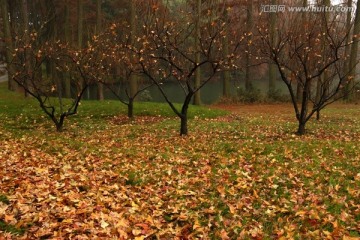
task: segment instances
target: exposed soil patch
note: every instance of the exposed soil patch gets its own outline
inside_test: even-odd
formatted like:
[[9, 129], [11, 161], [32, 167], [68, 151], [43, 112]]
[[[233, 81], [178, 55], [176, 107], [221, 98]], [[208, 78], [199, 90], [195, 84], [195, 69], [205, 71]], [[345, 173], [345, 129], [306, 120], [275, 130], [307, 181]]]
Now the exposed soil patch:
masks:
[[252, 105], [236, 104], [218, 104], [210, 106], [212, 108], [225, 110], [229, 111], [233, 113], [247, 113], [258, 114], [262, 114], [266, 113], [267, 114], [271, 113], [282, 114], [290, 114], [294, 112], [293, 108], [291, 104], [256, 104]]
[[[253, 114], [294, 114], [294, 109], [292, 104], [290, 103], [283, 103], [279, 104], [246, 104], [217, 104], [209, 106], [210, 108], [226, 110], [232, 113]], [[331, 104], [329, 107], [337, 109], [352, 108], [360, 107], [358, 104], [354, 104], [334, 103], [336, 104]]]
[[146, 124], [150, 124], [160, 122], [170, 118], [166, 117], [156, 116], [135, 116], [133, 120], [130, 120], [127, 116], [123, 115], [119, 116], [116, 116], [112, 118], [111, 117], [111, 122], [116, 125], [135, 124], [139, 125]]

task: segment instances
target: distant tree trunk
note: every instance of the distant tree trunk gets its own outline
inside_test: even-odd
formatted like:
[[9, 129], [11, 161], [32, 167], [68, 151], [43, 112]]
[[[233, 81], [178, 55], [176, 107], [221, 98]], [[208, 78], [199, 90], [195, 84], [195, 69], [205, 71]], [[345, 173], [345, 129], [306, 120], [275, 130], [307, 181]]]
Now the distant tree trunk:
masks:
[[[302, 97], [303, 87], [301, 82], [299, 80], [297, 83], [296, 94], [296, 98], [298, 102], [301, 102], [302, 101]], [[307, 24], [306, 12], [303, 12], [302, 15], [302, 22], [303, 24]], [[305, 7], [309, 4], [308, 3], [307, 0], [303, 0], [302, 6]]]
[[[322, 91], [327, 91], [328, 87], [326, 82], [328, 81], [328, 76], [327, 71], [324, 71], [319, 77], [317, 83], [317, 88], [315, 101], [316, 101], [317, 104], [319, 102], [322, 95]], [[322, 28], [324, 32], [325, 31], [327, 30], [327, 23], [329, 18], [329, 14], [325, 12], [325, 16]], [[321, 4], [320, 2], [319, 4], [325, 6], [330, 6], [330, 0], [322, 0]], [[323, 37], [322, 43], [322, 49], [324, 56], [326, 53], [324, 52], [325, 50], [326, 39], [324, 38]], [[320, 110], [321, 109], [317, 110], [316, 119], [319, 120], [320, 120]]]
[[246, 66], [245, 67], [245, 89], [248, 91], [252, 90], [253, 87], [252, 84], [250, 77], [251, 77], [250, 70], [251, 72], [250, 64], [251, 66], [251, 43], [252, 39], [253, 21], [253, 1], [250, 1], [248, 6], [247, 17], [247, 27], [248, 39], [248, 43], [246, 44], [245, 61]]
[[70, 31], [70, 9], [69, 4], [71, 0], [66, 0], [65, 7], [64, 11], [66, 12], [64, 14], [65, 18], [64, 29], [65, 39], [66, 43], [70, 44], [71, 40]]
[[9, 15], [8, 6], [7, 0], [1, 0], [2, 12], [3, 26], [6, 51], [6, 60], [8, 75], [8, 89], [12, 91], [16, 91], [17, 89], [17, 85], [15, 81], [13, 80], [14, 68], [11, 64], [12, 58], [13, 45], [11, 32], [10, 29]]
[[[135, 0], [130, 0], [130, 21], [131, 33], [131, 37], [130, 41], [132, 45], [135, 44], [135, 36], [137, 31], [136, 18], [136, 11]], [[135, 98], [136, 94], [138, 90], [138, 79], [136, 74], [131, 74], [130, 79], [130, 98]]]
[[[200, 55], [200, 39], [201, 35], [200, 33], [201, 27], [200, 23], [201, 19], [201, 0], [197, 0], [196, 3], [196, 12], [195, 41], [195, 45], [196, 53], [195, 60], [197, 64], [201, 62]], [[196, 89], [200, 86], [201, 82], [201, 71], [200, 67], [198, 67], [195, 72], [194, 87], [194, 89]], [[194, 95], [193, 105], [200, 105], [201, 103], [201, 98], [200, 91], [197, 91]]]
[[134, 103], [134, 99], [131, 97], [130, 96], [129, 101], [127, 106], [128, 108], [128, 117], [131, 121], [132, 120], [134, 119], [134, 115], [133, 111], [134, 107], [133, 109]]
[[[231, 79], [230, 72], [227, 70], [226, 69], [223, 73], [223, 97], [227, 98], [230, 97], [230, 77]], [[229, 45], [228, 32], [229, 30], [228, 25], [227, 23], [224, 27], [225, 33], [226, 33], [223, 39], [223, 53], [225, 59], [229, 54]], [[225, 22], [228, 23], [229, 23], [228, 11], [225, 7], [224, 14]], [[223, 1], [225, 5], [225, 1], [223, 0]]]
[[[64, 28], [65, 36], [65, 40], [67, 44], [71, 44], [71, 40], [70, 29], [70, 10], [69, 6], [70, 0], [67, 0], [65, 4], [65, 23]], [[64, 86], [65, 90], [64, 93], [65, 97], [70, 98], [71, 96], [71, 84], [70, 77], [68, 73], [63, 73], [64, 79]]]
[[[58, 101], [59, 101], [59, 109], [60, 113], [63, 113], [63, 99], [64, 95], [63, 91], [64, 75], [56, 68], [56, 64], [53, 62], [51, 62], [51, 76], [53, 80], [56, 84]], [[55, 42], [57, 39], [57, 26], [55, 20], [53, 23], [53, 28], [54, 32], [53, 33], [53, 38]]]
[[[101, 31], [101, 23], [102, 19], [101, 14], [101, 4], [102, 0], [96, 0], [97, 8], [96, 13], [96, 32], [98, 35]], [[101, 83], [97, 83], [97, 99], [101, 101], [104, 100], [104, 91], [103, 84]]]
[[[82, 49], [83, 45], [83, 0], [79, 0], [77, 1], [78, 13], [78, 22], [77, 26], [78, 30], [77, 35], [77, 41], [78, 49]], [[85, 82], [81, 81], [79, 81], [79, 90], [82, 89]]]
[[[21, 10], [22, 12], [24, 36], [25, 42], [29, 42], [30, 38], [29, 25], [28, 6], [28, 4], [27, 0], [23, 0], [22, 2], [22, 6]], [[28, 73], [30, 70], [30, 66], [29, 49], [25, 48], [24, 52], [26, 61], [25, 62], [27, 70]], [[27, 97], [29, 96], [28, 92], [24, 90], [25, 97]], [[26, 81], [24, 84], [26, 88], [28, 88], [28, 84]]]
[[[269, 63], [269, 96], [273, 93], [275, 89], [276, 77], [277, 72], [277, 68], [275, 64], [271, 63], [270, 65]], [[277, 13], [275, 12], [271, 12], [270, 15], [270, 36], [272, 44], [273, 46], [276, 41], [277, 36], [276, 29], [276, 17]], [[275, 5], [277, 4], [277, 0], [271, 0], [271, 5]]]
[[[227, 70], [226, 69], [223, 73], [223, 97], [227, 97], [226, 98], [230, 97], [230, 77], [231, 79], [230, 72]], [[224, 58], [229, 55], [229, 40], [226, 33], [225, 37], [224, 35], [223, 44], [223, 50]], [[225, 31], [228, 32], [228, 27], [229, 26], [225, 25]], [[226, 17], [227, 19], [227, 16]]]
[[77, 1], [78, 3], [78, 36], [77, 34], [78, 38], [76, 39], [78, 39], [77, 44], [78, 42], [78, 47], [80, 50], [83, 46], [83, 0], [79, 0]]
[[[346, 42], [347, 44], [345, 48], [345, 59], [343, 68], [344, 70], [343, 75], [348, 74], [350, 69], [349, 68], [349, 58], [351, 47], [351, 46], [352, 45], [348, 44], [351, 39], [351, 36], [347, 36], [346, 38]], [[352, 16], [351, 11], [348, 11], [346, 19], [346, 29], [350, 29], [351, 27], [351, 20]], [[352, 7], [352, 0], [348, 0], [347, 3], [347, 7]]]
[[356, 71], [357, 60], [358, 48], [358, 42], [360, 39], [360, 1], [357, 1], [357, 2], [354, 25], [353, 36], [353, 42], [351, 47], [351, 51], [349, 63], [349, 67], [350, 73], [348, 78], [347, 87], [347, 94], [348, 92], [347, 100], [352, 101], [354, 101], [355, 94], [354, 87]]

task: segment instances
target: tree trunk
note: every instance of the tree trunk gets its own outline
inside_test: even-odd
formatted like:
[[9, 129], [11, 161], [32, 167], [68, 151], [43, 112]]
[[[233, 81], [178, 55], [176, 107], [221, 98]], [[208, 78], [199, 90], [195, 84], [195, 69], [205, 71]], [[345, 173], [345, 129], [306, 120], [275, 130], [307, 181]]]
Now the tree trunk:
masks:
[[271, 97], [275, 90], [276, 75], [277, 71], [276, 73], [276, 67], [272, 62], [269, 66], [269, 97]]
[[11, 33], [10, 28], [9, 15], [8, 4], [6, 0], [1, 0], [2, 12], [3, 26], [5, 43], [6, 51], [6, 60], [8, 76], [8, 89], [12, 91], [16, 91], [17, 89], [17, 85], [15, 81], [13, 80], [14, 68], [11, 63], [13, 56], [12, 58], [13, 45]]
[[302, 135], [305, 134], [305, 125], [307, 121], [308, 109], [308, 104], [311, 86], [311, 80], [307, 79], [306, 78], [305, 83], [304, 89], [303, 91], [301, 107], [300, 114], [298, 119], [299, 123], [299, 127], [297, 133], [298, 135]]
[[188, 119], [188, 107], [194, 94], [195, 93], [189, 92], [191, 93], [188, 93], [183, 104], [181, 111], [181, 117], [180, 115], [181, 120], [180, 135], [187, 135], [188, 133], [187, 123]]
[[[96, 0], [97, 8], [96, 13], [96, 33], [99, 34], [100, 34], [101, 30], [101, 19], [102, 21], [101, 12], [101, 4], [102, 0]], [[99, 82], [97, 84], [97, 99], [101, 101], [104, 100], [104, 91], [103, 84]]]
[[245, 87], [246, 91], [251, 91], [253, 88], [250, 77], [252, 76], [250, 76], [251, 54], [251, 43], [252, 39], [253, 23], [253, 1], [250, 1], [247, 13], [247, 32], [249, 35], [248, 41], [250, 41], [246, 45], [245, 59], [246, 63], [245, 70]]
[[[326, 92], [328, 88], [329, 87], [327, 83], [328, 79], [328, 75], [326, 71], [324, 71], [318, 79], [317, 84], [317, 88], [315, 100], [318, 104], [321, 99], [321, 98]], [[325, 16], [322, 28], [325, 33], [327, 29], [327, 23], [329, 18], [329, 14], [325, 12]], [[325, 37], [323, 37], [321, 48], [324, 55], [325, 57], [326, 53], [323, 51], [325, 51], [325, 47], [326, 41]], [[320, 4], [328, 7], [331, 5], [330, 0], [323, 0]]]
[[298, 130], [297, 131], [297, 135], [304, 135], [306, 131], [305, 127], [306, 123], [300, 122], [299, 123]]
[[[70, 10], [69, 6], [68, 6], [70, 2], [69, 1], [71, 0], [67, 0], [65, 6], [65, 24], [64, 28], [65, 32], [65, 40], [67, 44], [71, 44], [70, 27]], [[63, 74], [64, 82], [64, 96], [68, 98], [71, 98], [71, 82], [70, 77], [68, 73], [64, 72]]]
[[302, 100], [302, 96], [303, 88], [301, 82], [298, 81], [297, 83], [297, 87], [296, 96], [297, 102], [301, 102]]
[[[135, 43], [135, 37], [137, 32], [137, 28], [136, 23], [137, 23], [136, 18], [136, 11], [135, 0], [130, 0], [130, 22], [131, 32], [130, 41], [133, 46]], [[138, 80], [136, 75], [135, 74], [131, 74], [129, 81], [130, 81], [130, 98], [134, 98], [135, 101], [135, 96], [138, 90]]]
[[57, 132], [62, 132], [63, 130], [63, 124], [62, 123], [58, 123], [54, 125], [56, 125], [56, 128]]
[[[302, 101], [302, 97], [303, 87], [300, 81], [297, 82], [296, 96], [297, 102], [301, 102]], [[307, 24], [307, 21], [306, 12], [303, 12], [302, 15], [302, 20], [303, 24]], [[303, 0], [302, 6], [305, 7], [307, 7], [308, 3], [307, 0]]]
[[134, 104], [132, 103], [134, 103], [134, 99], [130, 97], [129, 100], [129, 102], [127, 106], [128, 106], [128, 117], [131, 121], [132, 120], [134, 119], [133, 108]]
[[[230, 97], [230, 72], [226, 70], [223, 73], [223, 97], [227, 97], [226, 98]], [[227, 57], [229, 54], [229, 40], [227, 34], [228, 36], [228, 25], [226, 24], [224, 27], [225, 29], [226, 34], [223, 39], [223, 52], [224, 58], [228, 58]], [[228, 14], [226, 9], [225, 11], [225, 17], [227, 24], [228, 23]]]
[[360, 1], [357, 1], [357, 2], [354, 25], [353, 36], [353, 42], [351, 47], [351, 51], [349, 63], [349, 67], [350, 73], [348, 78], [347, 87], [347, 94], [348, 92], [347, 100], [352, 101], [353, 101], [355, 96], [354, 85], [354, 80], [356, 73], [357, 58], [358, 50], [358, 42], [360, 39]]
[[321, 117], [320, 110], [317, 110], [316, 113], [316, 120], [320, 120], [320, 115]]
[[[346, 44], [347, 44], [345, 48], [345, 59], [343, 68], [344, 70], [343, 74], [345, 75], [349, 73], [349, 58], [351, 47], [351, 45], [347, 43], [351, 40], [350, 35], [346, 37]], [[351, 20], [352, 16], [351, 11], [348, 11], [346, 19], [346, 28], [344, 29], [351, 29]], [[352, 0], [348, 0], [347, 3], [347, 7], [352, 7]]]
[[83, 0], [78, 0], [78, 33], [77, 37], [78, 49], [81, 49], [83, 46]]
[[[22, 3], [22, 9], [21, 7], [23, 22], [23, 26], [25, 42], [28, 43], [30, 40], [29, 24], [28, 7], [27, 0], [23, 0]], [[26, 67], [26, 71], [29, 72], [30, 72], [30, 65], [29, 50], [25, 48], [24, 54], [25, 54]], [[28, 88], [28, 82], [25, 78], [24, 84], [25, 88]], [[24, 90], [24, 94], [26, 98], [27, 97], [29, 96], [28, 92]]]
[[[349, 34], [346, 38], [345, 43], [347, 44], [345, 48], [345, 59], [343, 67], [343, 74], [344, 76], [350, 73], [350, 65], [349, 67], [350, 61], [350, 53], [351, 47], [350, 43], [351, 39], [350, 31], [349, 30]], [[351, 11], [348, 11], [346, 19], [346, 28], [344, 29], [351, 29], [351, 23], [352, 15]], [[344, 98], [345, 100], [348, 99], [347, 91], [348, 87], [347, 86], [343, 89], [342, 93], [344, 94]], [[352, 7], [352, 0], [348, 0], [347, 3], [347, 7]]]
[[[277, 68], [275, 64], [271, 63], [269, 66], [269, 97], [271, 97], [271, 95], [275, 90], [275, 86], [276, 78]], [[276, 17], [277, 13], [271, 12], [270, 15], [270, 33], [271, 43], [273, 47], [275, 45], [277, 40], [276, 26]], [[271, 4], [273, 5], [277, 5], [277, 0], [271, 0]]]
[[186, 135], [188, 134], [187, 119], [188, 121], [187, 116], [182, 116], [181, 119], [181, 125], [180, 132], [180, 136]]
[[[201, 16], [201, 0], [197, 0], [196, 3], [196, 9], [197, 13], [196, 14], [195, 39], [195, 59], [196, 63], [199, 64], [201, 60], [200, 57], [200, 39], [201, 35], [200, 31], [201, 25], [200, 26]], [[201, 71], [200, 67], [197, 67], [195, 73], [194, 85], [194, 89], [196, 89], [200, 86], [201, 82]], [[197, 91], [194, 95], [193, 105], [199, 105], [201, 104], [201, 100], [200, 91]]]
[[[79, 50], [82, 49], [83, 45], [83, 0], [78, 0], [77, 2], [78, 14], [77, 19], [78, 21], [77, 26], [78, 30], [77, 35], [77, 45]], [[79, 87], [78, 91], [80, 91], [86, 83], [85, 82], [84, 83], [85, 79], [79, 81]]]
[[59, 121], [54, 123], [56, 123], [57, 132], [62, 132], [63, 130], [64, 121], [66, 116], [65, 114], [62, 114], [60, 117]]

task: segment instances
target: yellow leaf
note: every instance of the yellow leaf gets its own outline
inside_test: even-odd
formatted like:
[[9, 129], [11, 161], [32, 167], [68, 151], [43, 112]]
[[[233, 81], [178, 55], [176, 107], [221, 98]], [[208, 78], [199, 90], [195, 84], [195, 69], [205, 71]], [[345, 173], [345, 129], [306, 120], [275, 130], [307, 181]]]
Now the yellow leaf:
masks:
[[102, 220], [101, 220], [100, 224], [102, 228], [105, 228], [109, 226], [109, 225], [106, 221]]
[[126, 228], [129, 226], [129, 225], [127, 220], [123, 218], [121, 218], [117, 223], [115, 226], [117, 228], [121, 227]]
[[295, 216], [299, 216], [303, 217], [306, 213], [306, 211], [299, 211], [297, 212], [296, 212]]
[[10, 222], [14, 220], [14, 216], [12, 215], [5, 215], [5, 220], [4, 218], [5, 222], [9, 223], [7, 222]]
[[344, 236], [343, 236], [342, 240], [359, 240], [360, 238], [358, 237]]
[[227, 204], [231, 213], [234, 214], [236, 213], [236, 208], [230, 204]]
[[145, 238], [145, 236], [139, 236], [134, 238], [136, 239], [134, 240], [144, 240]]
[[121, 229], [117, 229], [118, 234], [119, 232], [120, 237], [121, 239], [121, 237], [125, 239], [128, 239], [128, 235], [125, 231]]
[[225, 187], [223, 186], [218, 186], [217, 189], [218, 191], [221, 195], [221, 197], [225, 197]]
[[185, 221], [189, 218], [185, 215], [183, 214], [179, 214], [181, 215], [177, 218], [181, 221]]
[[339, 222], [335, 221], [333, 223], [332, 221], [333, 227], [334, 229], [338, 228], [338, 223]]
[[134, 236], [142, 234], [142, 230], [140, 229], [133, 229], [132, 231], [133, 235], [136, 235]]
[[193, 226], [193, 230], [195, 230], [199, 228], [201, 228], [201, 226], [198, 220], [199, 219], [196, 219], [194, 225]]
[[227, 236], [227, 232], [223, 229], [221, 231], [221, 239], [224, 240], [229, 240], [230, 239], [228, 235]]
[[360, 173], [358, 173], [354, 178], [355, 180], [360, 181]]
[[65, 219], [61, 222], [64, 223], [69, 223], [69, 224], [73, 222], [73, 220], [71, 219]]

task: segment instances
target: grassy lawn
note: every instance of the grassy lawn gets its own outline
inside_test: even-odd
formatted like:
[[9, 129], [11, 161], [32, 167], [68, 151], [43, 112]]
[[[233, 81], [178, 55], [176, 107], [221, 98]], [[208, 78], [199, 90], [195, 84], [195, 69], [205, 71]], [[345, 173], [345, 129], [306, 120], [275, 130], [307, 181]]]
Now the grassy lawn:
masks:
[[324, 110], [321, 121], [312, 120], [308, 126], [308, 134], [301, 137], [295, 135], [296, 123], [291, 107], [286, 105], [250, 106], [234, 106], [237, 110], [232, 113], [203, 107], [190, 108], [189, 137], [178, 137], [179, 121], [165, 104], [139, 103], [135, 105], [136, 122], [128, 122], [124, 116], [126, 108], [116, 101], [82, 101], [78, 115], [66, 120], [64, 132], [59, 134], [33, 101], [24, 99], [17, 94], [6, 92], [4, 84], [0, 84], [0, 235], [15, 239], [92, 239], [96, 238], [109, 239], [357, 239], [360, 235], [360, 108], [356, 105], [336, 105]]

